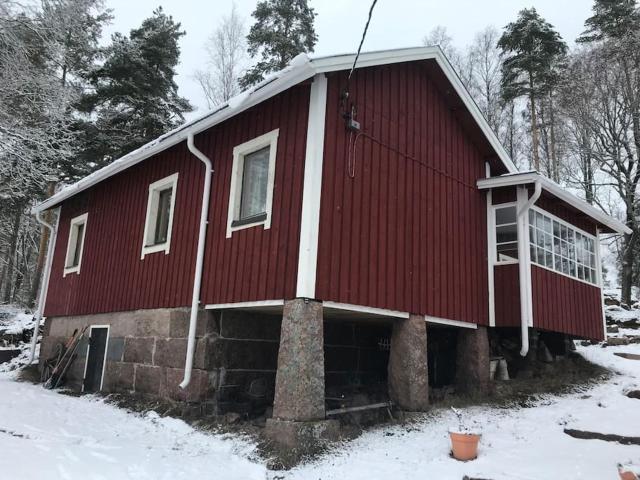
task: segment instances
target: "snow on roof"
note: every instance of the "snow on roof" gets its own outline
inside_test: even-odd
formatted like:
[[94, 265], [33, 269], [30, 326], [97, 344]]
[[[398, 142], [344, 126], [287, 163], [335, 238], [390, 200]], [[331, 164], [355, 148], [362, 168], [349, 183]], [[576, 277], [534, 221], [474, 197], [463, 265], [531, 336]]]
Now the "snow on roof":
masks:
[[627, 234], [631, 234], [631, 229], [615, 218], [599, 210], [573, 194], [552, 180], [540, 174], [534, 170], [524, 172], [509, 173], [494, 177], [478, 180], [477, 185], [479, 189], [487, 189], [527, 184], [540, 182], [543, 189], [585, 214], [599, 223], [611, 229], [611, 233]]
[[[109, 164], [75, 183], [64, 188], [48, 199], [32, 208], [32, 212], [37, 213], [56, 206], [66, 199], [142, 161], [187, 139], [188, 135], [195, 135], [238, 114], [243, 111], [264, 101], [301, 82], [321, 73], [351, 69], [355, 58], [354, 53], [325, 56], [311, 57], [303, 53], [293, 58], [286, 68], [269, 76], [253, 87], [241, 93], [203, 115], [172, 130]], [[357, 63], [358, 68], [419, 60], [432, 59], [436, 61], [482, 131], [509, 173], [516, 173], [517, 169], [493, 132], [451, 65], [439, 47], [414, 47], [361, 53]]]

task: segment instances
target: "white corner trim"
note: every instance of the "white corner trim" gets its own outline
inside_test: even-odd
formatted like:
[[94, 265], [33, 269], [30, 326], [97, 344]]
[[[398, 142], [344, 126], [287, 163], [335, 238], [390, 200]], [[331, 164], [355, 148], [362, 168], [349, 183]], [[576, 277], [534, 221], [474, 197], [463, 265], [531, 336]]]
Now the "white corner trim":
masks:
[[457, 327], [473, 329], [477, 329], [478, 325], [474, 323], [467, 322], [455, 320], [446, 319], [442, 318], [429, 316], [425, 316], [425, 321], [428, 323], [439, 324]]
[[604, 300], [603, 285], [602, 269], [600, 237], [600, 229], [596, 227], [595, 244], [595, 250], [596, 272], [597, 285], [600, 289], [601, 303], [601, 311], [603, 326], [603, 334], [605, 339], [607, 338], [607, 334], [606, 321]]
[[323, 166], [325, 126], [327, 95], [327, 79], [324, 73], [314, 76], [310, 94], [304, 176], [298, 267], [296, 297], [301, 298], [315, 298], [320, 212]]
[[[104, 325], [91, 325], [89, 332], [89, 340], [91, 337], [93, 328], [107, 328], [107, 334], [105, 344], [105, 349], [99, 390], [100, 392], [103, 388], [104, 376], [106, 370], [107, 356], [109, 344], [110, 332], [110, 327], [109, 323]], [[85, 365], [84, 369], [82, 385], [81, 389], [84, 393], [84, 385], [86, 377], [89, 355], [90, 348], [91, 342], [87, 342], [87, 346], [85, 358]]]
[[[271, 224], [273, 196], [279, 129], [276, 129], [234, 147], [233, 152], [233, 161], [230, 188], [228, 207], [226, 238], [231, 238], [233, 232], [235, 231], [262, 225], [265, 230], [270, 228]], [[266, 218], [256, 222], [236, 226], [232, 226], [232, 223], [239, 218], [242, 183], [244, 164], [244, 156], [269, 146], [269, 165], [265, 206], [266, 210]]]
[[[69, 274], [74, 273], [79, 274], [83, 255], [87, 227], [88, 213], [84, 213], [71, 219], [70, 224], [63, 273], [63, 277]], [[74, 239], [77, 246], [79, 240], [73, 236], [75, 226], [84, 225], [82, 236], [79, 243], [80, 249], [78, 264], [75, 266], [66, 267], [69, 263], [72, 249]]]
[[363, 313], [387, 317], [400, 318], [409, 318], [409, 313], [405, 312], [380, 308], [358, 305], [329, 301], [323, 301], [323, 308], [329, 308], [339, 310], [349, 311], [359, 313]]
[[[492, 192], [490, 188], [487, 192], [486, 202], [487, 204], [487, 219], [486, 223], [487, 229], [487, 268], [488, 290], [488, 307], [489, 327], [495, 327], [495, 292], [494, 269], [496, 251], [495, 242], [495, 216], [493, 207]], [[486, 166], [486, 176], [490, 178], [490, 166], [487, 161]]]
[[211, 310], [233, 309], [236, 308], [252, 308], [267, 307], [284, 306], [284, 299], [280, 299], [278, 300], [274, 300], [252, 301], [231, 303], [211, 304], [205, 305], [204, 309]]
[[[148, 199], [145, 219], [145, 223], [141, 253], [141, 261], [147, 255], [153, 253], [163, 251], [169, 255], [170, 249], [175, 206], [177, 194], [178, 172], [156, 181], [149, 185]], [[171, 186], [172, 190], [167, 236], [166, 241], [160, 244], [147, 245], [149, 236], [155, 229], [155, 225], [158, 205], [157, 206], [158, 193], [166, 188]]]

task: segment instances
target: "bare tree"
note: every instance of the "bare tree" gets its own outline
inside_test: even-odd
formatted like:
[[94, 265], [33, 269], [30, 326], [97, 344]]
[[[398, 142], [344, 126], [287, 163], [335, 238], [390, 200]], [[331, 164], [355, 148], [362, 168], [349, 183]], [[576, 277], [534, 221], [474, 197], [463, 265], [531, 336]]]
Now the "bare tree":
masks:
[[206, 70], [195, 71], [194, 76], [200, 85], [205, 95], [209, 108], [222, 103], [238, 93], [239, 89], [238, 80], [246, 63], [246, 45], [244, 20], [239, 16], [235, 3], [229, 15], [224, 17], [217, 28], [208, 39], [205, 48], [208, 57]]

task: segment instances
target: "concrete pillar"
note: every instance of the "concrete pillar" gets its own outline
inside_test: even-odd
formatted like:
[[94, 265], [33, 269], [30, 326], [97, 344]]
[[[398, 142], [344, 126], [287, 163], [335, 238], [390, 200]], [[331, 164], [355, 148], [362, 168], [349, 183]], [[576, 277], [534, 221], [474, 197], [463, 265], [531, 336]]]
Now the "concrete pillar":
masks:
[[325, 420], [324, 345], [322, 303], [314, 300], [299, 298], [284, 303], [273, 409], [273, 418], [267, 420], [266, 435], [277, 444], [289, 448], [295, 448], [301, 451], [312, 451], [319, 442], [338, 438], [339, 423], [334, 420]]
[[471, 395], [485, 395], [489, 392], [490, 376], [490, 349], [487, 328], [479, 325], [476, 329], [471, 329], [463, 328], [459, 330], [456, 351], [457, 358], [456, 363], [456, 387], [458, 392]]
[[284, 303], [276, 379], [273, 417], [282, 420], [305, 421], [325, 419], [324, 398], [325, 394], [324, 375], [323, 326], [322, 303], [306, 299], [295, 299]]
[[399, 408], [409, 411], [425, 411], [428, 407], [427, 338], [426, 323], [424, 317], [420, 315], [411, 315], [407, 320], [394, 320], [388, 369], [388, 383], [390, 398]]

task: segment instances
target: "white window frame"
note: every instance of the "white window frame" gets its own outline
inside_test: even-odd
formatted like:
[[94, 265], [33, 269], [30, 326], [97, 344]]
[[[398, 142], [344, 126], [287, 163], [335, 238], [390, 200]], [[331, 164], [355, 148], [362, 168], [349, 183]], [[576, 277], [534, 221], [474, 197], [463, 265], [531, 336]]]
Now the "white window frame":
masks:
[[[517, 225], [517, 202], [504, 202], [506, 203], [496, 204], [491, 206], [490, 232], [492, 245], [491, 256], [494, 266], [510, 265], [519, 263], [519, 259], [507, 260], [499, 260], [497, 253], [497, 236], [496, 231], [497, 227], [495, 219], [496, 210], [507, 207], [516, 207], [516, 220], [515, 225]], [[515, 242], [506, 242], [509, 243], [513, 243], [517, 244], [519, 240], [519, 232], [517, 231], [518, 234]]]
[[[275, 169], [279, 128], [271, 131], [239, 145], [235, 146], [233, 150], [233, 161], [229, 199], [226, 238], [231, 238], [233, 232], [244, 229], [262, 225], [265, 230], [270, 228], [271, 224], [273, 195], [275, 176]], [[265, 204], [266, 216], [264, 219], [254, 222], [233, 226], [233, 222], [239, 219], [242, 189], [242, 185], [244, 165], [244, 158], [248, 155], [264, 148], [269, 146], [269, 165], [268, 170], [266, 200]]]
[[[177, 187], [179, 175], [177, 171], [176, 173], [156, 181], [149, 185], [149, 189], [145, 225], [143, 236], [141, 256], [141, 260], [147, 255], [162, 251], [166, 254], [169, 254], [170, 250], [172, 229], [175, 209], [175, 203], [177, 195]], [[163, 243], [151, 245], [147, 245], [149, 236], [155, 231], [159, 197], [159, 193], [166, 189], [171, 186], [172, 190], [171, 200], [168, 223], [167, 239]]]
[[[545, 210], [536, 206], [532, 206], [531, 210], [536, 211], [543, 215], [548, 217], [553, 221], [555, 221], [571, 230], [580, 234], [592, 240], [594, 244], [595, 265], [593, 269], [595, 270], [595, 278], [593, 282], [584, 279], [580, 279], [578, 275], [574, 276], [555, 269], [555, 258], [556, 254], [554, 250], [551, 250], [554, 268], [547, 267], [531, 260], [530, 263], [535, 266], [569, 278], [576, 281], [581, 282], [594, 287], [600, 287], [598, 279], [598, 256], [597, 252], [598, 238], [595, 236]], [[533, 245], [537, 248], [536, 244], [532, 244], [531, 239], [527, 236], [528, 246], [529, 250]], [[530, 223], [527, 213], [527, 234], [529, 231]], [[577, 270], [578, 264], [577, 260], [573, 260], [576, 265], [576, 272]], [[574, 250], [576, 247], [574, 244]]]
[[[88, 213], [84, 213], [71, 219], [70, 224], [63, 273], [63, 277], [69, 274], [74, 273], [79, 274], [83, 255], [87, 227]], [[80, 246], [80, 250], [78, 258], [78, 264], [74, 266], [69, 266], [70, 258], [74, 252], [72, 247], [75, 242], [77, 245], [77, 236], [74, 236], [74, 232], [78, 225], [84, 225], [82, 236], [79, 246]]]

